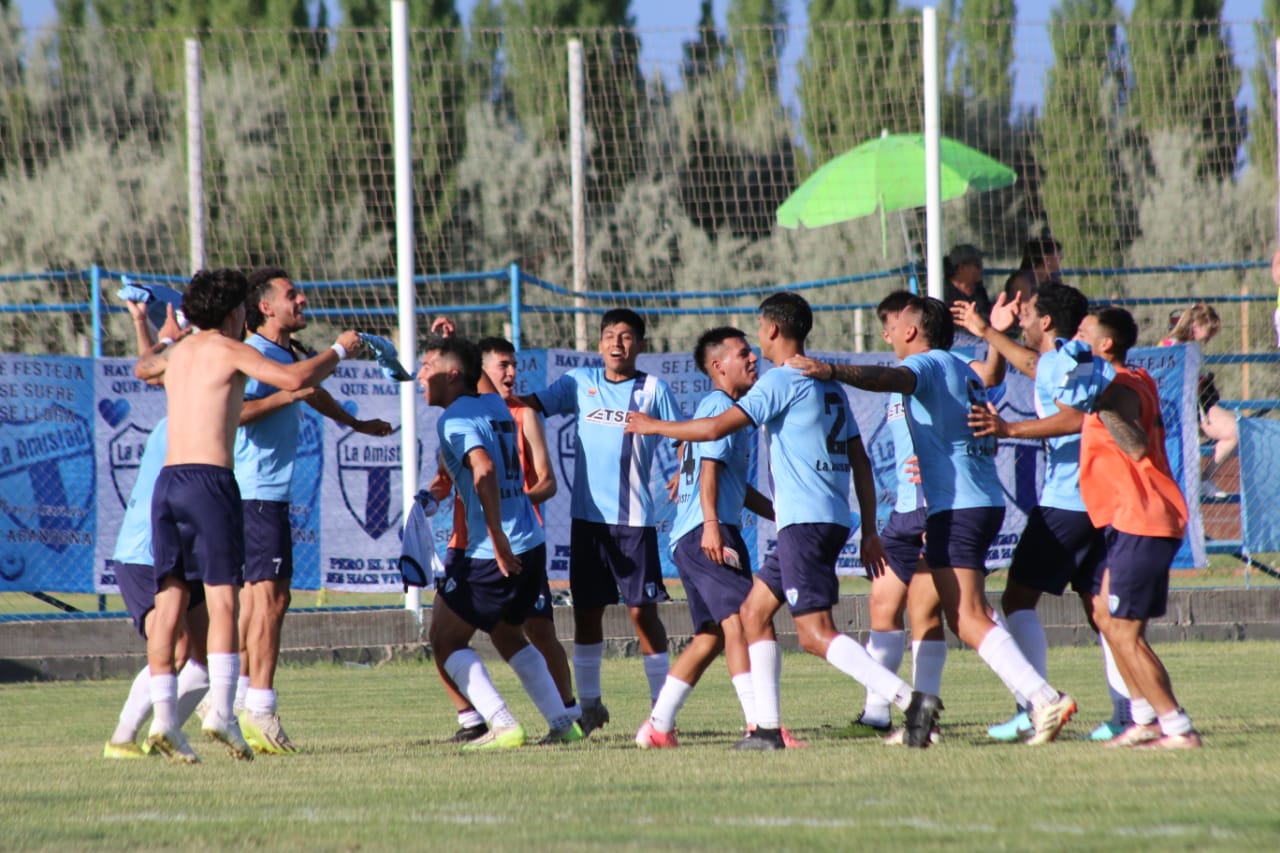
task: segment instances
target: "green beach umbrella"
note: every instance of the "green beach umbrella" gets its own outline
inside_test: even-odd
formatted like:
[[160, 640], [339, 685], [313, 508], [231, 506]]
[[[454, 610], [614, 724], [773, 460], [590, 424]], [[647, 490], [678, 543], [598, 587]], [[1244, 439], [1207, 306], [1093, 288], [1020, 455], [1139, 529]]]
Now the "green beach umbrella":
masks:
[[[777, 210], [778, 225], [789, 228], [817, 228], [869, 215], [879, 210], [882, 218], [886, 212], [922, 207], [926, 204], [925, 145], [923, 134], [886, 134], [866, 142], [826, 163], [799, 186]], [[971, 189], [979, 192], [1011, 186], [1017, 179], [1014, 171], [983, 153], [947, 137], [940, 139], [941, 195], [943, 201], [959, 197]]]

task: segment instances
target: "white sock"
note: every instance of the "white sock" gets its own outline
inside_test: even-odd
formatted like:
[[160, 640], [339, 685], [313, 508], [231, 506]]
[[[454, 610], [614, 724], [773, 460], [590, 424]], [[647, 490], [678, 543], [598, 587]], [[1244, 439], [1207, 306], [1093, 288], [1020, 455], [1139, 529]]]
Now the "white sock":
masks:
[[571, 725], [573, 720], [564, 705], [558, 689], [550, 673], [545, 659], [535, 646], [531, 644], [526, 646], [510, 658], [508, 663], [518, 677], [527, 695], [531, 698], [551, 729], [563, 729]]
[[516, 724], [501, 695], [493, 684], [483, 662], [475, 651], [469, 648], [464, 648], [455, 652], [445, 661], [444, 668], [459, 690], [472, 704], [490, 726], [508, 727]]
[[246, 693], [244, 705], [245, 709], [253, 714], [263, 716], [270, 716], [277, 713], [277, 695], [275, 690], [271, 688], [251, 688]]
[[[993, 622], [999, 627], [1006, 631], [1010, 630], [1008, 624], [1003, 614], [997, 609], [993, 609], [990, 615]], [[1026, 697], [1012, 690], [1019, 713], [1024, 712], [1028, 709], [1030, 704]]]
[[1033, 705], [1045, 704], [1057, 700], [1058, 694], [1022, 655], [1016, 642], [1006, 630], [997, 625], [987, 633], [977, 650], [980, 656], [997, 675], [1009, 690], [1030, 700]]
[[1047, 678], [1047, 639], [1037, 611], [1033, 609], [1017, 610], [1006, 615], [1007, 630], [1012, 635], [1024, 657], [1042, 678]]
[[669, 658], [666, 652], [643, 656], [643, 665], [646, 677], [648, 681], [651, 703], [655, 702], [666, 681], [669, 670]]
[[245, 708], [247, 694], [250, 684], [250, 680], [248, 674], [240, 674], [237, 680], [235, 694], [233, 701], [233, 708], [238, 710]]
[[177, 697], [177, 676], [171, 673], [159, 675], [149, 675], [149, 692], [154, 715], [153, 724], [153, 730], [168, 732], [175, 731], [177, 727], [176, 713]]
[[1130, 703], [1131, 713], [1134, 723], [1141, 725], [1150, 725], [1156, 723], [1157, 717], [1155, 710], [1148, 701], [1142, 698], [1132, 698]]
[[134, 678], [127, 698], [120, 712], [116, 728], [110, 740], [114, 743], [126, 743], [134, 741], [146, 717], [151, 711], [152, 705], [149, 668], [145, 665]]
[[748, 728], [757, 724], [755, 708], [755, 698], [752, 674], [748, 671], [731, 677], [731, 681], [739, 700], [744, 716], [744, 720]]
[[1125, 726], [1132, 718], [1129, 699], [1130, 691], [1115, 663], [1114, 657], [1104, 637], [1100, 633], [1098, 636], [1104, 656], [1104, 665], [1109, 694], [1113, 705], [1113, 714], [1110, 722], [1118, 726]]
[[210, 683], [208, 670], [204, 665], [194, 660], [188, 660], [178, 675], [177, 687], [178, 691], [177, 712], [179, 726], [183, 726], [194, 712], [197, 706], [208, 692]]
[[1188, 714], [1180, 707], [1173, 711], [1159, 716], [1160, 729], [1164, 735], [1176, 735], [1185, 734], [1193, 730], [1192, 722]]
[[826, 660], [842, 672], [856, 680], [869, 691], [884, 696], [890, 697], [890, 701], [904, 709], [909, 705], [912, 689], [906, 682], [874, 661], [864, 648], [847, 635], [838, 633], [828, 646]]
[[601, 685], [601, 672], [604, 644], [601, 642], [592, 644], [575, 644], [573, 656], [574, 677], [580, 700], [585, 704], [599, 704], [602, 696]]
[[483, 716], [473, 708], [458, 712], [457, 719], [459, 726], [463, 728], [473, 728], [485, 724]]
[[755, 701], [756, 722], [758, 727], [768, 729], [780, 729], [780, 677], [781, 661], [777, 641], [762, 640], [751, 644], [748, 647]]
[[933, 640], [925, 640], [912, 642], [913, 686], [918, 692], [941, 696], [942, 675], [947, 655], [947, 645], [945, 641]]
[[[904, 631], [879, 631], [871, 630], [865, 649], [872, 660], [891, 672], [896, 673], [900, 666], [904, 653]], [[891, 699], [868, 689], [861, 720], [874, 725], [884, 725], [890, 722]]]
[[209, 693], [209, 702], [213, 712], [217, 713], [223, 722], [228, 722], [234, 719], [233, 705], [240, 664], [240, 656], [236, 653], [209, 653], [207, 657], [210, 684]]
[[668, 674], [651, 711], [650, 720], [657, 731], [667, 733], [674, 729], [676, 717], [693, 689], [692, 685]]

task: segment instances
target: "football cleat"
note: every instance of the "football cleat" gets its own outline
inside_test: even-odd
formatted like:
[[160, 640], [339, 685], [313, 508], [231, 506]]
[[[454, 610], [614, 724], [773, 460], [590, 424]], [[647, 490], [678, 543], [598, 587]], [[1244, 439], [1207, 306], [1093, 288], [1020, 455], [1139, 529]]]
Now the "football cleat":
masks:
[[606, 725], [610, 720], [609, 710], [601, 702], [597, 701], [593, 704], [582, 704], [582, 714], [579, 723], [584, 736], [588, 736], [594, 731]]
[[148, 737], [148, 743], [153, 751], [162, 755], [172, 763], [183, 764], [193, 764], [200, 763], [200, 759], [191, 747], [185, 736], [180, 730], [166, 731], [156, 729], [154, 723]]
[[566, 726], [551, 729], [548, 734], [538, 741], [538, 745], [564, 744], [582, 741], [585, 737], [579, 724], [575, 721]]
[[261, 715], [246, 711], [239, 715], [240, 727], [245, 740], [256, 753], [278, 755], [291, 754], [299, 751], [285, 732], [277, 714]]
[[939, 696], [913, 691], [911, 701], [906, 711], [904, 740], [904, 744], [909, 747], [927, 748], [931, 741], [930, 734], [937, 723], [940, 713], [945, 708]]
[[652, 720], [646, 720], [635, 736], [635, 742], [642, 749], [662, 749], [677, 748], [679, 745], [675, 731], [665, 732], [660, 732], [653, 725]]
[[526, 730], [520, 723], [514, 726], [490, 728], [486, 734], [462, 746], [462, 750], [469, 751], [508, 749], [514, 749], [524, 746], [527, 740]]
[[1034, 729], [1027, 711], [1019, 710], [1013, 717], [1002, 723], [996, 724], [988, 728], [987, 732], [990, 737], [998, 741], [1011, 742], [1019, 740], [1032, 733]]
[[733, 745], [733, 750], [760, 751], [784, 750], [786, 746], [781, 729], [768, 729], [756, 727], [750, 730], [746, 736]]
[[128, 760], [146, 757], [147, 753], [134, 741], [119, 743], [108, 741], [104, 746], [103, 757], [107, 759], [117, 759]]
[[835, 736], [845, 738], [859, 738], [882, 737], [891, 733], [891, 722], [881, 724], [865, 721], [865, 711], [848, 725], [835, 731]]
[[1157, 723], [1145, 724], [1133, 723], [1123, 731], [1103, 744], [1109, 748], [1135, 747], [1162, 737], [1161, 731]]
[[1034, 728], [1032, 735], [1025, 741], [1029, 746], [1042, 745], [1056, 739], [1063, 728], [1077, 710], [1077, 705], [1068, 695], [1060, 693], [1054, 702], [1031, 709], [1029, 716]]
[[206, 717], [202, 726], [202, 733], [208, 738], [223, 744], [230, 756], [236, 760], [251, 761], [254, 757], [254, 751], [245, 740], [238, 723], [234, 718], [226, 721], [219, 725], [218, 716], [216, 712]]

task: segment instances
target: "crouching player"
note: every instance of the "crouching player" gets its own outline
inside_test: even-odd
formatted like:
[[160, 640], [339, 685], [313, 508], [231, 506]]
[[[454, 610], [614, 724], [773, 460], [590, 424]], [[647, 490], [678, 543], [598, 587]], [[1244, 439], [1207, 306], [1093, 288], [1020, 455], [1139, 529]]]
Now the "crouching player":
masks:
[[417, 379], [429, 404], [445, 409], [437, 425], [441, 458], [464, 507], [469, 536], [465, 549], [450, 549], [445, 562], [445, 578], [437, 589], [430, 630], [430, 644], [455, 685], [483, 717], [489, 732], [464, 745], [463, 749], [496, 749], [521, 747], [526, 741], [526, 732], [507, 707], [478, 655], [468, 645], [476, 630], [486, 631], [500, 655], [509, 663], [550, 727], [548, 743], [581, 740], [583, 733], [566, 708], [542, 655], [526, 639], [520, 624], [545, 583], [546, 538], [524, 488], [514, 421], [503, 399], [493, 394], [478, 394], [477, 385], [482, 374], [482, 358], [476, 345], [456, 337], [429, 342]]
[[[742, 430], [713, 441], [685, 443], [679, 475], [677, 509], [671, 533], [673, 556], [686, 592], [696, 635], [671, 667], [649, 717], [634, 739], [641, 748], [667, 748], [679, 746], [674, 732], [676, 716], [708, 666], [724, 651], [732, 683], [741, 703], [748, 731], [755, 726], [755, 703], [745, 636], [738, 612], [752, 586], [752, 576], [739, 523], [744, 506], [764, 517], [773, 519], [772, 503], [747, 483], [750, 453], [754, 430]], [[702, 333], [693, 353], [698, 368], [711, 379], [715, 389], [699, 402], [694, 418], [713, 417], [729, 408], [756, 383], [757, 359], [741, 330], [722, 326]]]

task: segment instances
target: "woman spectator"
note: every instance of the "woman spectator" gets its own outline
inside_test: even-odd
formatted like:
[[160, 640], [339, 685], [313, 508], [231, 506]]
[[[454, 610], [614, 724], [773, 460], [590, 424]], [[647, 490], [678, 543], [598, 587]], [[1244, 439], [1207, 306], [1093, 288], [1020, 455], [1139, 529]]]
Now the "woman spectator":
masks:
[[[1213, 456], [1202, 473], [1201, 497], [1215, 497], [1223, 494], [1217, 487], [1215, 476], [1220, 466], [1236, 452], [1238, 444], [1238, 431], [1234, 415], [1219, 404], [1221, 398], [1212, 372], [1205, 371], [1199, 376], [1198, 395], [1199, 425], [1203, 434], [1215, 443]], [[1161, 346], [1183, 343], [1195, 343], [1203, 347], [1220, 331], [1221, 321], [1214, 308], [1203, 302], [1198, 302], [1184, 310], [1171, 312], [1170, 319], [1171, 328], [1168, 337], [1161, 341]]]

